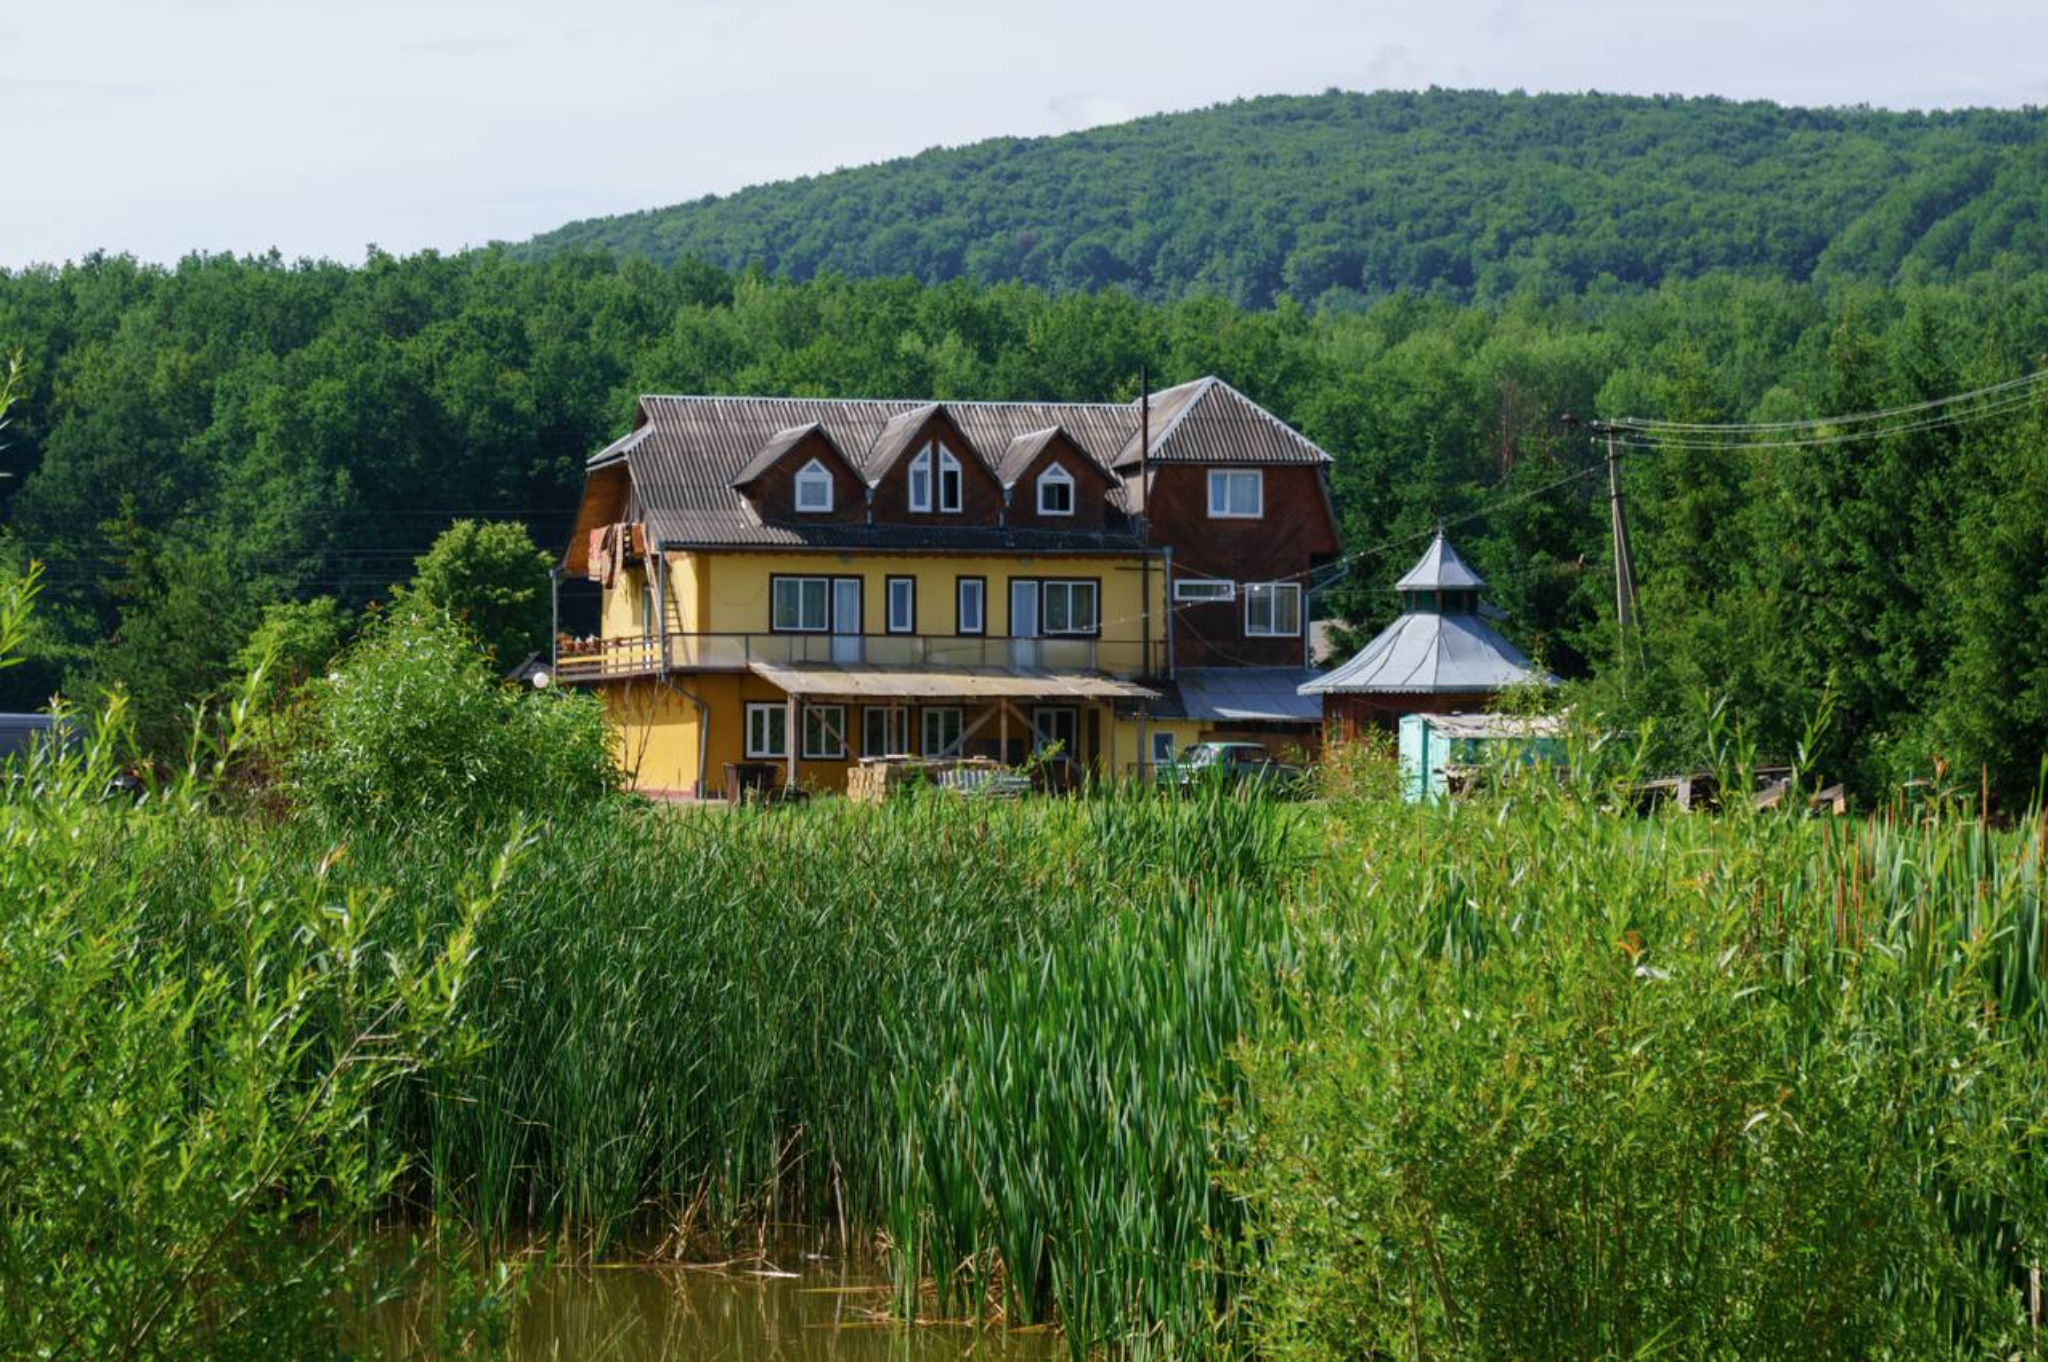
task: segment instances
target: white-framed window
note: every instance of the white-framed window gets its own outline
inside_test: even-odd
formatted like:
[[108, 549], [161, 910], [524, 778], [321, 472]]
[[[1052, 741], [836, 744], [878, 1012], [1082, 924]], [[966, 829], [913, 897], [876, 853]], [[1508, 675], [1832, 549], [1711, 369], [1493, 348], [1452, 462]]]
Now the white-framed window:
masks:
[[979, 577], [960, 577], [956, 583], [956, 633], [962, 635], [980, 635], [986, 632], [985, 612], [986, 580]]
[[833, 510], [834, 482], [831, 474], [820, 461], [814, 458], [801, 469], [795, 478], [795, 509], [801, 513], [828, 513]]
[[1263, 513], [1263, 482], [1261, 469], [1211, 469], [1208, 474], [1209, 514], [1211, 518], [1260, 518]]
[[956, 707], [926, 707], [920, 711], [922, 746], [922, 754], [928, 757], [941, 757], [955, 755], [962, 740], [962, 710]]
[[788, 753], [787, 713], [783, 703], [749, 703], [746, 707], [746, 732], [745, 751], [748, 758], [785, 759]]
[[829, 626], [829, 579], [824, 577], [777, 577], [771, 578], [771, 632], [825, 632]]
[[1068, 516], [1075, 513], [1075, 479], [1060, 464], [1054, 463], [1037, 479], [1037, 506], [1039, 515]]
[[947, 513], [958, 513], [963, 509], [963, 474], [961, 465], [951, 452], [942, 447], [938, 449], [939, 509]]
[[887, 632], [893, 634], [910, 634], [915, 632], [915, 605], [916, 583], [912, 577], [892, 576], [886, 579], [885, 589], [886, 603], [885, 619]]
[[1174, 600], [1180, 603], [1206, 603], [1228, 601], [1234, 598], [1236, 593], [1236, 583], [1225, 579], [1181, 578], [1174, 581]]
[[935, 455], [935, 446], [928, 444], [911, 461], [908, 476], [908, 491], [909, 507], [912, 512], [928, 512], [932, 509], [933, 466]]
[[837, 705], [806, 705], [802, 712], [802, 756], [807, 759], [837, 760], [846, 757], [846, 724], [844, 707]]
[[863, 709], [862, 756], [873, 757], [910, 754], [908, 741], [909, 711], [901, 708], [871, 707]]
[[1268, 583], [1264, 584], [1247, 584], [1244, 590], [1246, 606], [1245, 629], [1247, 636], [1299, 636], [1301, 629], [1301, 586], [1296, 583]]
[[1073, 634], [1092, 634], [1097, 632], [1099, 619], [1099, 586], [1094, 580], [1045, 580], [1040, 585], [1041, 631], [1048, 635]]

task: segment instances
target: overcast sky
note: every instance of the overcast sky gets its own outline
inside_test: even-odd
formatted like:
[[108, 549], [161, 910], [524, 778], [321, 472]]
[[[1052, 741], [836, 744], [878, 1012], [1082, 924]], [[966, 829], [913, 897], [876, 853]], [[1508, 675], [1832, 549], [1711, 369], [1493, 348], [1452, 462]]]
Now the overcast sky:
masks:
[[1867, 103], [1897, 108], [2048, 104], [2048, 37], [2039, 0], [1179, 0], [1174, 4], [1063, 0], [1000, 4], [830, 0], [0, 0], [0, 267], [75, 257], [97, 248], [168, 261], [194, 248], [359, 259], [369, 243], [399, 252], [521, 238], [577, 218], [641, 208], [995, 135], [1050, 133], [1247, 95], [1429, 86], [1707, 93], [1809, 104]]

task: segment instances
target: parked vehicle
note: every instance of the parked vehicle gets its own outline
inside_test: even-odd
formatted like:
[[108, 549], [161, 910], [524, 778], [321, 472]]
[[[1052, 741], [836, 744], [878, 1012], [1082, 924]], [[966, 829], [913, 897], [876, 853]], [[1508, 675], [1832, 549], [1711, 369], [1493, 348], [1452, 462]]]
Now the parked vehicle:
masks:
[[1246, 742], [1203, 742], [1190, 745], [1169, 765], [1162, 765], [1159, 774], [1160, 784], [1172, 788], [1186, 788], [1207, 780], [1213, 780], [1235, 784], [1254, 783], [1279, 791], [1290, 792], [1300, 784], [1304, 774], [1300, 768], [1276, 761], [1262, 745]]

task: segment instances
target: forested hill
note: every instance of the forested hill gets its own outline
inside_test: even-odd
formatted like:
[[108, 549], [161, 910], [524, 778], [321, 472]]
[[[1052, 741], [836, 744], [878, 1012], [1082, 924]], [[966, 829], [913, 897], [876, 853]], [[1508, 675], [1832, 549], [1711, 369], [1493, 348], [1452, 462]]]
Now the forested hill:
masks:
[[1607, 276], [1632, 286], [1729, 269], [1796, 280], [1956, 276], [2008, 255], [2048, 259], [2048, 112], [1980, 110], [1924, 114], [1611, 95], [1534, 95], [1435, 91], [1260, 98], [1045, 139], [1000, 139], [670, 207], [571, 224], [521, 246], [527, 254], [591, 245], [665, 261], [686, 257], [800, 279], [823, 273], [1022, 281], [1068, 291], [1116, 285], [1152, 298], [1213, 293], [1244, 305], [1413, 289], [1486, 299], [1528, 287], [1572, 293]]

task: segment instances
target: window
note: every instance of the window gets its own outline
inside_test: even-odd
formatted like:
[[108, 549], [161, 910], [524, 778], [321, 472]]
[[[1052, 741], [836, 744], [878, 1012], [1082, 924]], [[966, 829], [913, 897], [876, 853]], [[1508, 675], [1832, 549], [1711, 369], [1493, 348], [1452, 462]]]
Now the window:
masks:
[[892, 576], [886, 579], [886, 631], [892, 634], [909, 634], [915, 632], [915, 578]]
[[909, 712], [900, 708], [868, 707], [863, 710], [863, 730], [862, 755], [869, 757], [908, 754], [910, 750], [908, 742]]
[[825, 632], [829, 625], [829, 579], [822, 577], [773, 577], [771, 581], [771, 632]]
[[655, 595], [653, 587], [649, 585], [642, 588], [640, 603], [640, 627], [643, 635], [652, 635], [655, 631]]
[[802, 717], [802, 757], [809, 759], [842, 760], [846, 755], [845, 707], [836, 705], [805, 706]]
[[1209, 500], [1209, 515], [1213, 518], [1258, 518], [1263, 514], [1262, 470], [1211, 469], [1208, 476]]
[[829, 513], [833, 508], [833, 480], [831, 474], [819, 460], [813, 458], [798, 474], [795, 481], [795, 509], [801, 513]]
[[1298, 636], [1301, 631], [1300, 608], [1302, 587], [1294, 583], [1273, 583], [1269, 584], [1248, 584], [1245, 588], [1246, 614], [1245, 631], [1248, 636]]
[[909, 472], [909, 507], [912, 512], [930, 512], [932, 503], [932, 466], [934, 458], [934, 446], [928, 445], [912, 459]]
[[926, 707], [920, 713], [922, 732], [922, 754], [928, 757], [948, 756], [955, 755], [962, 740], [962, 711], [955, 707]]
[[1174, 762], [1175, 748], [1175, 735], [1169, 731], [1155, 731], [1151, 734], [1152, 742], [1152, 760], [1156, 765], [1170, 765]]
[[1040, 595], [1043, 632], [1048, 635], [1069, 634], [1094, 634], [1098, 626], [1098, 584], [1091, 580], [1049, 580], [1041, 583]]
[[1037, 511], [1042, 515], [1068, 516], [1074, 514], [1075, 483], [1072, 476], [1060, 464], [1053, 464], [1039, 478], [1037, 484]]
[[1234, 598], [1236, 589], [1234, 582], [1220, 579], [1187, 578], [1176, 580], [1174, 586], [1174, 600], [1181, 603], [1201, 603], [1227, 601]]
[[788, 754], [785, 705], [778, 703], [751, 703], [746, 706], [746, 757], [751, 758], [786, 758]]
[[978, 577], [961, 577], [956, 580], [956, 633], [962, 635], [982, 635], [985, 631], [985, 604], [986, 586], [985, 579]]
[[963, 488], [961, 463], [948, 451], [940, 447], [938, 454], [939, 470], [939, 493], [940, 511], [950, 513], [959, 513], [962, 509]]

